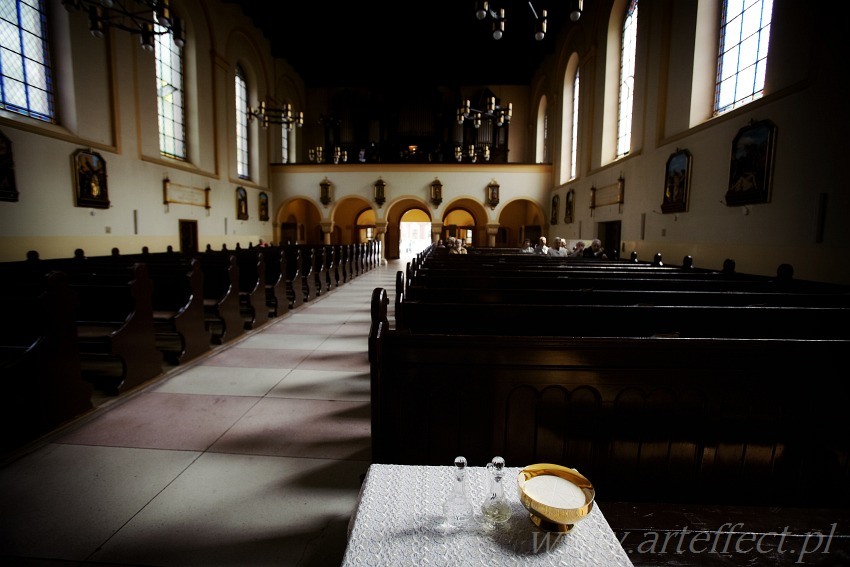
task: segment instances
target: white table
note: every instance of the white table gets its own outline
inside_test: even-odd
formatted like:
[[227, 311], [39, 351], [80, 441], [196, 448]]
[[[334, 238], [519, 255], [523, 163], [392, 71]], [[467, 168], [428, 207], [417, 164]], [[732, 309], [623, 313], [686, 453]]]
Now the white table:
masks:
[[454, 466], [411, 466], [372, 464], [362, 486], [358, 507], [349, 524], [349, 539], [342, 566], [427, 565], [454, 567], [473, 565], [491, 566], [516, 565], [549, 566], [633, 566], [598, 506], [567, 534], [546, 533], [531, 523], [528, 512], [520, 503], [515, 481], [521, 468], [508, 467], [504, 478], [505, 494], [512, 508], [511, 518], [503, 525], [495, 528], [487, 526], [481, 519], [480, 507], [489, 489], [488, 471], [483, 467], [468, 467], [466, 473], [470, 497], [475, 508], [476, 518], [470, 526], [460, 529], [445, 523], [443, 516], [443, 504], [450, 491], [454, 478]]

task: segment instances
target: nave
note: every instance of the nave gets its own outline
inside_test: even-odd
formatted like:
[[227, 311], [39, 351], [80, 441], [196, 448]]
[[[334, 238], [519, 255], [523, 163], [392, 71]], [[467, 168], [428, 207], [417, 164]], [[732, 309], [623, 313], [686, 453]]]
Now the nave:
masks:
[[142, 566], [338, 566], [344, 555], [349, 518], [355, 508], [361, 480], [371, 461], [369, 364], [367, 356], [371, 291], [376, 287], [392, 287], [403, 259], [371, 269], [351, 281], [183, 367], [177, 367], [149, 385], [106, 402], [62, 430], [44, 437], [5, 462], [0, 472], [0, 560], [3, 564], [48, 567], [78, 565]]

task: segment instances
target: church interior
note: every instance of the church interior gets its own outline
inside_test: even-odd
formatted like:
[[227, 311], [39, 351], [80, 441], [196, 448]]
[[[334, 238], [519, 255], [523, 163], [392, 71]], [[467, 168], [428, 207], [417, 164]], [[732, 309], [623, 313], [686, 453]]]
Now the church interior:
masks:
[[[835, 381], [848, 340], [850, 268], [840, 261], [850, 241], [850, 197], [844, 189], [839, 128], [850, 126], [841, 29], [848, 8], [778, 0], [443, 0], [387, 6], [348, 2], [262, 2], [255, 0], [0, 0], [0, 356], [6, 392], [0, 460], [0, 560], [9, 565], [209, 566], [398, 564], [396, 546], [416, 541], [414, 563], [445, 563], [452, 548], [431, 549], [433, 533], [405, 524], [387, 544], [370, 523], [394, 513], [370, 496], [382, 471], [401, 483], [413, 467], [449, 467], [458, 453], [469, 459], [472, 479], [499, 453], [511, 471], [540, 462], [577, 468], [597, 484], [591, 526], [612, 538], [610, 556], [591, 546], [581, 565], [845, 564], [849, 562], [850, 447], [845, 439], [847, 387]], [[520, 254], [524, 241], [562, 241], [568, 252], [599, 239], [603, 260]], [[467, 556], [470, 562], [518, 561], [511, 541]], [[524, 559], [546, 566], [575, 551], [568, 547]], [[410, 504], [421, 518], [432, 498], [426, 494]], [[679, 554], [660, 552], [659, 539], [680, 544]], [[448, 242], [462, 242], [466, 258], [447, 253]], [[528, 509], [509, 480], [515, 512]], [[727, 544], [744, 533], [753, 536], [748, 547]], [[412, 482], [427, 493], [425, 474]]]

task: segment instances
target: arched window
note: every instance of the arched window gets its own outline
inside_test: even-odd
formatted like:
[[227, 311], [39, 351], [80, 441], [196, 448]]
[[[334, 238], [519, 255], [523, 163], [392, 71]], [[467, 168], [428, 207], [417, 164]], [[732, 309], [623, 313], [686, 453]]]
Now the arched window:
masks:
[[289, 157], [290, 137], [294, 130], [286, 128], [284, 125], [281, 129], [282, 132], [281, 137], [281, 163], [285, 164], [289, 162]]
[[54, 107], [54, 96], [47, 35], [47, 25], [43, 0], [15, 1], [3, 0], [0, 4], [0, 46], [2, 53], [0, 60], [0, 108], [47, 122], [55, 122]]
[[246, 179], [250, 177], [249, 160], [249, 139], [248, 116], [247, 112], [248, 106], [248, 89], [244, 71], [241, 67], [237, 65], [235, 76], [235, 100], [236, 134], [237, 170], [238, 177]]
[[563, 118], [561, 126], [561, 155], [559, 173], [559, 182], [563, 184], [575, 178], [577, 174], [578, 109], [579, 105], [579, 59], [577, 54], [573, 53], [568, 60], [564, 77], [564, 84], [562, 96], [563, 104], [562, 114]]
[[716, 115], [740, 107], [761, 97], [764, 90], [772, 12], [773, 0], [724, 0], [722, 4], [722, 12], [720, 28], [720, 46], [717, 65], [714, 111]]
[[621, 44], [620, 83], [618, 113], [617, 158], [622, 157], [629, 153], [631, 145], [631, 137], [634, 96], [634, 83], [638, 5], [638, 0], [629, 0], [622, 29]]
[[579, 91], [580, 81], [580, 73], [577, 69], [573, 86], [572, 107], [572, 124], [570, 140], [570, 156], [569, 179], [574, 179], [577, 175], [577, 152], [578, 130]]
[[165, 29], [157, 24], [156, 28], [155, 43], [159, 139], [160, 151], [162, 155], [182, 160], [186, 159], [185, 113], [184, 100], [185, 100], [183, 62], [182, 52]]
[[548, 163], [548, 105], [546, 96], [544, 94], [540, 100], [538, 108], [537, 121], [537, 131], [535, 159], [537, 163]]

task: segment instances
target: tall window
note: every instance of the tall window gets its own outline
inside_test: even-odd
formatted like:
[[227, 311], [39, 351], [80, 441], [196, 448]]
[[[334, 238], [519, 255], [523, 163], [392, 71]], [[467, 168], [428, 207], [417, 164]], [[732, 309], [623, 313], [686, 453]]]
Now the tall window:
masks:
[[570, 144], [571, 144], [570, 164], [569, 169], [569, 178], [574, 179], [577, 174], [577, 150], [578, 128], [579, 89], [580, 81], [580, 74], [577, 69], [573, 86], [572, 109], [572, 123]]
[[240, 66], [236, 66], [235, 89], [236, 137], [237, 163], [237, 175], [241, 178], [248, 178], [250, 173], [249, 166], [249, 159], [248, 116], [247, 112], [248, 106], [248, 99], [247, 84], [244, 72]]
[[183, 80], [183, 60], [181, 50], [176, 45], [164, 28], [156, 24], [155, 45], [157, 89], [159, 137], [161, 154], [178, 159], [186, 159], [185, 130], [185, 120]]
[[289, 149], [290, 135], [293, 130], [289, 129], [284, 125], [281, 129], [282, 133], [281, 138], [281, 163], [285, 164], [289, 162]]
[[48, 44], [46, 32], [47, 28], [43, 0], [0, 0], [0, 108], [44, 121], [54, 122], [54, 96]]
[[719, 51], [715, 92], [715, 114], [719, 114], [744, 105], [761, 97], [764, 89], [773, 2], [769, 0], [725, 0], [722, 6]]
[[630, 151], [634, 93], [634, 82], [636, 47], [636, 40], [638, 9], [638, 0], [630, 0], [627, 8], [622, 31], [620, 81], [618, 120], [617, 157], [626, 156]]

